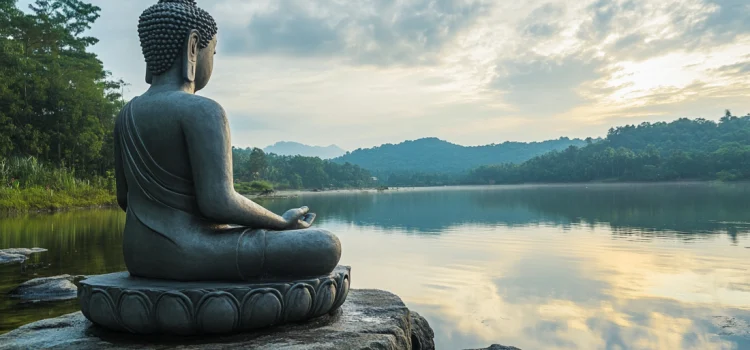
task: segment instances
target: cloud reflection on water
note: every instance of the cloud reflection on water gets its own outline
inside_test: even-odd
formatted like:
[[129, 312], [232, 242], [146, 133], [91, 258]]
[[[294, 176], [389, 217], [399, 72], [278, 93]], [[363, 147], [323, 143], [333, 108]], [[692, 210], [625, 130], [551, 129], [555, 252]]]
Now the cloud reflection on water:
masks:
[[[439, 347], [449, 349], [485, 346], [496, 342], [528, 349], [735, 349], [750, 345], [747, 339], [718, 336], [710, 317], [721, 314], [750, 319], [750, 264], [747, 259], [748, 226], [746, 186], [726, 187], [702, 184], [685, 186], [617, 186], [582, 190], [564, 187], [519, 190], [419, 191], [411, 193], [360, 195], [368, 200], [346, 199], [356, 205], [321, 208], [329, 219], [321, 224], [340, 234], [344, 247], [343, 262], [354, 266], [353, 288], [385, 288], [401, 296], [407, 305], [426, 316], [435, 329]], [[316, 197], [301, 198], [314, 209]]]
[[[680, 252], [669, 246], [638, 247], [641, 242], [624, 242], [628, 249], [616, 250], [606, 249], [611, 242], [607, 231], [569, 233], [564, 235], [552, 227], [523, 229], [485, 228], [486, 232], [464, 233], [464, 236], [482, 235], [490, 238], [458, 246], [416, 236], [391, 236], [382, 240], [382, 232], [366, 230], [341, 234], [345, 247], [343, 262], [355, 266], [354, 288], [383, 288], [399, 294], [408, 305], [429, 318], [444, 349], [485, 345], [496, 342], [515, 345], [527, 349], [736, 349], [733, 341], [718, 337], [710, 324], [711, 316], [726, 314], [750, 316], [745, 301], [750, 299], [745, 288], [737, 288], [750, 282], [746, 273], [747, 263], [739, 265], [739, 256], [725, 256], [721, 249], [705, 250], [698, 246]], [[544, 237], [545, 242], [517, 239], [531, 234]], [[576, 249], [557, 249], [571, 242], [578, 242]], [[700, 271], [708, 266], [715, 267], [713, 271]]]

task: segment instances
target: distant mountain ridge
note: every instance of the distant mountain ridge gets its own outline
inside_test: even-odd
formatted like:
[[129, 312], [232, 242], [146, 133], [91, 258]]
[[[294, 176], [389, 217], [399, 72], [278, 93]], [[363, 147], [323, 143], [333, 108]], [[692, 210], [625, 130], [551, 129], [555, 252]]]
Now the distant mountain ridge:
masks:
[[339, 157], [346, 153], [346, 151], [335, 145], [325, 146], [327, 147], [319, 146], [314, 146], [306, 145], [301, 143], [285, 141], [281, 141], [262, 149], [266, 153], [273, 153], [279, 155], [287, 155], [291, 156], [298, 155], [310, 157], [318, 157], [322, 159], [329, 159]]
[[508, 163], [520, 163], [542, 154], [555, 150], [562, 150], [572, 146], [582, 147], [587, 144], [585, 140], [562, 137], [556, 140], [550, 140], [539, 142], [508, 142], [479, 146], [462, 146], [433, 137], [407, 141], [397, 144], [387, 144], [367, 149], [358, 149], [333, 159], [334, 162], [355, 164], [377, 175], [406, 172], [417, 173], [457, 173], [467, 171], [485, 165]]

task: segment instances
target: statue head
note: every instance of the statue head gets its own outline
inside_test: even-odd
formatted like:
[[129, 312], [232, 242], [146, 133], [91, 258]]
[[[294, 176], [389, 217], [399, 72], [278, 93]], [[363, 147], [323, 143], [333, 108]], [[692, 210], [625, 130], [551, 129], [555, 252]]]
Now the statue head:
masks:
[[194, 83], [196, 92], [205, 87], [209, 81], [213, 68], [213, 57], [215, 52], [217, 27], [216, 23], [209, 13], [197, 7], [196, 0], [159, 0], [158, 4], [152, 6], [145, 10], [139, 18], [138, 31], [142, 49], [147, 65], [146, 83], [151, 84], [152, 77], [163, 74], [174, 68], [178, 68], [186, 82]]

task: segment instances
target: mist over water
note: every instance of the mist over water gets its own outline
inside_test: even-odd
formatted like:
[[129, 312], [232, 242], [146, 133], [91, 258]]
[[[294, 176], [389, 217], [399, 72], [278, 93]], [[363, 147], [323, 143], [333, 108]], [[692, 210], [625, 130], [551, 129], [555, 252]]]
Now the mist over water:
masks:
[[[438, 349], [474, 348], [496, 343], [531, 349], [739, 349], [750, 344], [746, 337], [717, 335], [721, 330], [712, 323], [713, 316], [728, 316], [750, 321], [750, 248], [750, 184], [681, 183], [677, 184], [473, 187], [415, 189], [380, 192], [350, 192], [307, 194], [294, 198], [266, 200], [260, 202], [277, 213], [305, 204], [318, 214], [316, 225], [334, 231], [341, 239], [344, 250], [341, 263], [352, 266], [352, 287], [386, 289], [399, 295], [409, 307], [426, 317], [435, 331]], [[43, 246], [50, 252], [33, 255], [29, 262], [50, 266], [24, 269], [21, 265], [0, 266], [0, 333], [29, 322], [78, 310], [76, 302], [23, 305], [3, 295], [14, 286], [31, 278], [61, 274], [96, 274], [125, 270], [120, 247], [125, 214], [113, 209], [0, 218], [0, 248]]]

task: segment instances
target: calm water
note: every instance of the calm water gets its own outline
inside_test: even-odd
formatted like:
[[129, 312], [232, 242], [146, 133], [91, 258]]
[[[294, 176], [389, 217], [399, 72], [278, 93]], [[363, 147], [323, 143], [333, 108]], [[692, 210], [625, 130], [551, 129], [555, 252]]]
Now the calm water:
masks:
[[[499, 343], [532, 349], [750, 349], [749, 338], [716, 335], [721, 331], [712, 324], [712, 316], [729, 316], [750, 322], [750, 184], [664, 184], [660, 185], [619, 185], [492, 187], [405, 190], [376, 193], [326, 193], [262, 202], [276, 212], [305, 204], [319, 214], [317, 224], [338, 233], [344, 247], [342, 263], [353, 266], [353, 288], [382, 288], [400, 295], [409, 307], [425, 316], [435, 330], [438, 349], [459, 349]], [[95, 274], [124, 270], [120, 241], [125, 216], [116, 210], [96, 210], [0, 219], [0, 248], [40, 246], [51, 251], [33, 256], [30, 262], [47, 266], [23, 269], [20, 265], [0, 267], [0, 334], [30, 321], [76, 311], [76, 302], [23, 305], [1, 296], [15, 285], [34, 277], [61, 274]]]

